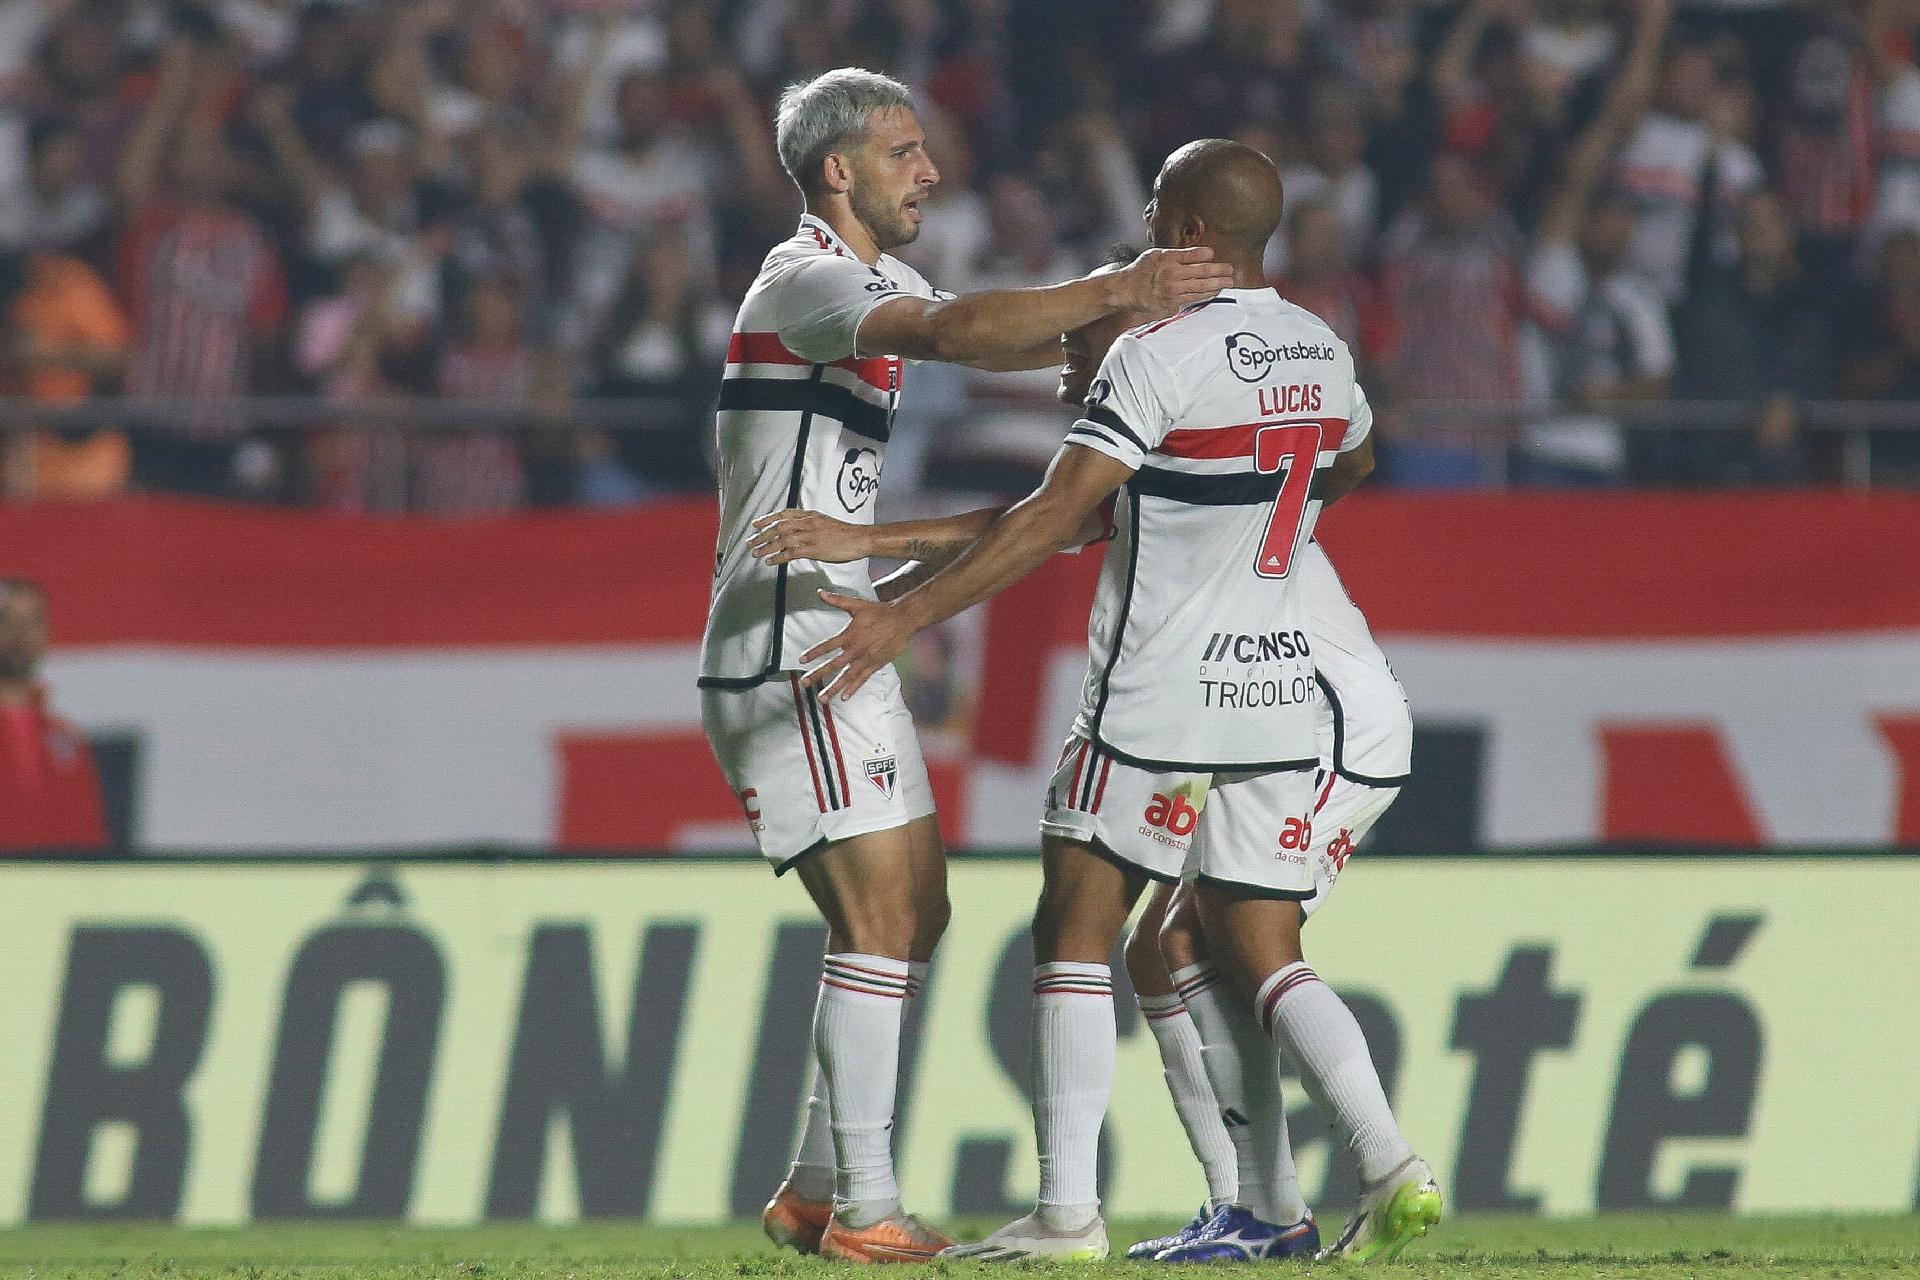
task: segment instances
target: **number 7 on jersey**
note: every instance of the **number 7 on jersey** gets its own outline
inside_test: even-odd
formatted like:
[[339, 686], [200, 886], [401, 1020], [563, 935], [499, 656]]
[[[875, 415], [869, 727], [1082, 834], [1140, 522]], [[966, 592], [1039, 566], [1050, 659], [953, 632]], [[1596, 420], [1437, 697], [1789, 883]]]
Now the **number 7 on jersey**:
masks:
[[1253, 443], [1255, 470], [1262, 475], [1282, 473], [1267, 532], [1254, 564], [1256, 575], [1266, 578], [1284, 578], [1289, 574], [1300, 527], [1306, 508], [1320, 449], [1322, 426], [1316, 422], [1267, 425], [1256, 430]]

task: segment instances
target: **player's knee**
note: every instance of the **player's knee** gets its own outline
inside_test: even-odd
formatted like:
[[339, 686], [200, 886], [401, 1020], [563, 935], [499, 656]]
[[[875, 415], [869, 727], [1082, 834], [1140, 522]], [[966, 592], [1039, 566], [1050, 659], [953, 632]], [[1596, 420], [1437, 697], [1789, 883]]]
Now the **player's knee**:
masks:
[[1086, 919], [1084, 913], [1076, 910], [1070, 896], [1060, 892], [1044, 892], [1033, 919], [1032, 932], [1035, 958], [1038, 963], [1067, 961], [1087, 963], [1107, 963], [1115, 940], [1112, 934], [1103, 935], [1099, 922]]
[[842, 927], [846, 948], [857, 953], [907, 960], [915, 949], [917, 918], [912, 901], [902, 898], [882, 897], [846, 905]]
[[951, 921], [951, 907], [950, 900], [943, 885], [937, 893], [925, 893], [916, 901], [914, 954], [919, 958], [927, 958], [943, 936]]
[[1143, 922], [1134, 927], [1128, 935], [1123, 954], [1125, 963], [1136, 990], [1155, 988], [1162, 984], [1159, 975], [1164, 971], [1157, 931]]
[[1198, 921], [1192, 911], [1169, 913], [1154, 938], [1159, 958], [1170, 974], [1201, 962], [1203, 955], [1198, 929]]

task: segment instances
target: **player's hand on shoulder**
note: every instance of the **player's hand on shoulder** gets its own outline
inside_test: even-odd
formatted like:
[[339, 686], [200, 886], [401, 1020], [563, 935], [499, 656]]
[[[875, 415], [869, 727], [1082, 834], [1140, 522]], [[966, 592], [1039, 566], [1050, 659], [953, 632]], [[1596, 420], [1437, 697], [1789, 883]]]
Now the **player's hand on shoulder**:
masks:
[[869, 527], [847, 523], [819, 513], [800, 509], [787, 509], [755, 519], [748, 546], [751, 553], [771, 565], [783, 565], [799, 558], [826, 563], [844, 563], [864, 558], [870, 554], [868, 546]]
[[805, 678], [823, 700], [851, 697], [869, 678], [899, 656], [918, 629], [901, 607], [824, 590], [819, 592], [820, 600], [851, 615], [848, 625], [841, 632], [802, 654], [802, 663], [820, 662], [820, 666], [811, 668]]
[[1122, 306], [1164, 315], [1213, 297], [1233, 283], [1233, 270], [1228, 264], [1214, 260], [1213, 250], [1203, 245], [1185, 249], [1153, 249], [1142, 253], [1131, 266], [1115, 275], [1127, 294]]

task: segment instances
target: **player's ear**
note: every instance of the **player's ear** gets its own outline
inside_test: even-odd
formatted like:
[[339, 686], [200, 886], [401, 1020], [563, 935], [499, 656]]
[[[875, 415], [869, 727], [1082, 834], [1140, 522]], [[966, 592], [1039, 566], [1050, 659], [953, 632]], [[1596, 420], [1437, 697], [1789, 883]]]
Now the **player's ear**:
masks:
[[846, 193], [853, 183], [853, 172], [849, 158], [838, 152], [828, 152], [823, 161], [823, 178], [827, 191], [834, 193]]
[[1176, 247], [1181, 248], [1193, 247], [1201, 244], [1208, 230], [1203, 219], [1194, 215], [1189, 215], [1180, 222], [1176, 229]]

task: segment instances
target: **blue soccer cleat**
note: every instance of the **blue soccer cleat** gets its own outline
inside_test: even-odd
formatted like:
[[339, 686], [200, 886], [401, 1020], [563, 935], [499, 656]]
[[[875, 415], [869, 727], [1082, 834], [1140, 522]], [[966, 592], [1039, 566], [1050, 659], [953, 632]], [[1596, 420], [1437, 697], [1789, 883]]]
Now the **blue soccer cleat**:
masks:
[[1205, 1202], [1200, 1208], [1193, 1219], [1174, 1233], [1141, 1241], [1129, 1247], [1124, 1254], [1127, 1259], [1139, 1261], [1150, 1260], [1166, 1249], [1187, 1243], [1200, 1235], [1215, 1214], [1211, 1202]]
[[1197, 1236], [1187, 1242], [1170, 1247], [1155, 1256], [1155, 1261], [1173, 1263], [1202, 1262], [1243, 1262], [1300, 1257], [1311, 1259], [1321, 1250], [1317, 1226], [1311, 1214], [1295, 1224], [1277, 1225], [1262, 1221], [1241, 1205], [1223, 1205]]

